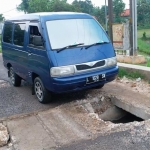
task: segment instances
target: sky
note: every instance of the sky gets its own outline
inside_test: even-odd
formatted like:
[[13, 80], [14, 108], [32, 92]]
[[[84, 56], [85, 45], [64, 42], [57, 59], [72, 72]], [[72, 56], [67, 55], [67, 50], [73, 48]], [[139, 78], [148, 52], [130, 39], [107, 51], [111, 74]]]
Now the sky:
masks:
[[[0, 15], [1, 13], [4, 14], [5, 18], [7, 18], [7, 19], [12, 17], [22, 15], [23, 13], [24, 12], [19, 12], [16, 10], [16, 6], [18, 6], [21, 2], [21, 0], [0, 0]], [[105, 0], [91, 0], [94, 5], [96, 6], [100, 6], [105, 4]], [[129, 0], [123, 0], [124, 2], [125, 4], [126, 2], [126, 8], [129, 8]], [[69, 4], [70, 3], [74, 0], [68, 0]]]

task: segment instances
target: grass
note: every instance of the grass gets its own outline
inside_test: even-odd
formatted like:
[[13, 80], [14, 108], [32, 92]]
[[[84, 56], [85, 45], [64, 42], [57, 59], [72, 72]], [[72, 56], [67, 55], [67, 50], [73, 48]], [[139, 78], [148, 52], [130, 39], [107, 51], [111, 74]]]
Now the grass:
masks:
[[146, 66], [149, 67], [150, 67], [150, 58], [147, 62]]
[[140, 52], [144, 52], [146, 54], [150, 54], [150, 41], [148, 40], [149, 41], [145, 40], [142, 40], [140, 37], [138, 40], [138, 44], [139, 50]]
[[146, 60], [147, 62], [143, 64], [136, 64], [142, 66], [150, 67], [150, 58], [146, 57]]
[[142, 30], [138, 30], [138, 39], [143, 37], [143, 33], [145, 32], [148, 38], [149, 36], [150, 38], [150, 29], [140, 29]]
[[[144, 54], [145, 55], [150, 55], [150, 29], [140, 29], [142, 30], [138, 30], [138, 44], [139, 52]], [[143, 33], [145, 33], [145, 38], [143, 38]], [[150, 64], [148, 61], [148, 66], [150, 66]]]
[[[141, 29], [143, 30], [138, 30], [138, 45], [139, 49], [138, 54], [145, 56], [145, 57], [147, 61], [145, 64], [141, 64], [139, 65], [150, 67], [150, 29]], [[146, 33], [146, 37], [144, 40], [143, 35], [144, 31]]]
[[123, 78], [125, 76], [130, 79], [136, 79], [140, 77], [141, 79], [145, 79], [145, 76], [137, 71], [134, 71], [130, 72], [125, 69], [121, 68], [119, 70], [118, 77]]

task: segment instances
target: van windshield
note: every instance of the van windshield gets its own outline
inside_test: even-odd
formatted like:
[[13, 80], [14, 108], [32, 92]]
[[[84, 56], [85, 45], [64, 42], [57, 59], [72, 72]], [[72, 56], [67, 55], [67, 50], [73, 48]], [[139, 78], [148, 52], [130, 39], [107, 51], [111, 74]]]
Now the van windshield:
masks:
[[85, 46], [90, 45], [96, 43], [105, 42], [109, 42], [109, 40], [105, 33], [99, 24], [93, 19], [67, 19], [65, 20], [59, 20], [47, 21], [46, 23], [48, 34], [52, 49], [55, 50], [65, 47], [69, 45], [72, 45], [80, 43], [84, 43]]

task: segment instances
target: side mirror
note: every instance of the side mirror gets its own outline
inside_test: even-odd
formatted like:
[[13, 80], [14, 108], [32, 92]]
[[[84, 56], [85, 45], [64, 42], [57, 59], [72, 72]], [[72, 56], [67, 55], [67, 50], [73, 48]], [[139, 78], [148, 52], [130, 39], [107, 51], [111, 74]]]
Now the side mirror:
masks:
[[43, 46], [43, 44], [42, 37], [40, 36], [33, 36], [33, 45], [38, 46]]

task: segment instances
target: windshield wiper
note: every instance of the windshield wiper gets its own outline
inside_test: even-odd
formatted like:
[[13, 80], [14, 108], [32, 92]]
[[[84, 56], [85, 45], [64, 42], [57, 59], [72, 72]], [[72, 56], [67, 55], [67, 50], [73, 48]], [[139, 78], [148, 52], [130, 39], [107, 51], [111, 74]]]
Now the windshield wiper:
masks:
[[86, 47], [85, 49], [87, 49], [93, 46], [99, 45], [102, 44], [106, 44], [110, 42], [98, 42], [93, 44], [92, 44]]
[[78, 47], [76, 46], [84, 45], [84, 43], [79, 43], [77, 44], [69, 45], [62, 48], [56, 51], [59, 52], [66, 49], [73, 47]]

